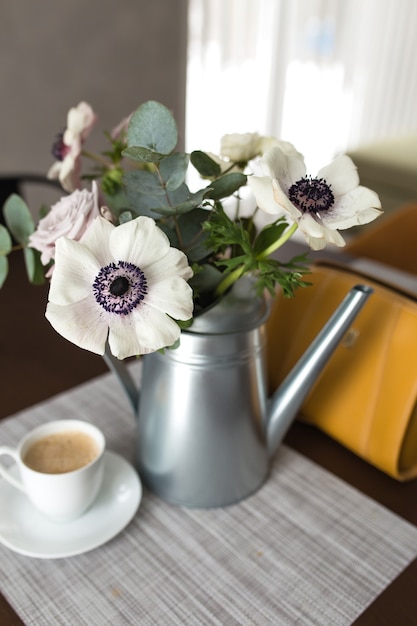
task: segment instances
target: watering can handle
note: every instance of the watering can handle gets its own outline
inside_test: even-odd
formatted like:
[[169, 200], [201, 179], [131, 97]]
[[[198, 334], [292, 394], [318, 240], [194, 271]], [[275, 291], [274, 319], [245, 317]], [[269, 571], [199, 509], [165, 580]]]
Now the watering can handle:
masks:
[[111, 352], [107, 342], [106, 345], [105, 351], [103, 358], [110, 371], [115, 374], [126, 394], [132, 407], [135, 416], [137, 413], [139, 402], [139, 391], [124, 361], [116, 358]]

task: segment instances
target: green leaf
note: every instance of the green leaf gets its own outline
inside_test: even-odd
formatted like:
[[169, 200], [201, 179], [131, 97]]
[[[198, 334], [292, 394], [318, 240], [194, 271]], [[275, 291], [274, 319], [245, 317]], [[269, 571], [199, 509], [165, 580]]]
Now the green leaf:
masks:
[[123, 211], [119, 214], [119, 224], [122, 224], [133, 220], [135, 216], [133, 215], [131, 211], [127, 210]]
[[140, 106], [135, 112], [130, 120], [127, 132], [127, 141], [128, 147], [137, 146], [137, 147], [146, 148], [151, 152], [166, 155], [170, 154], [174, 149], [178, 140], [178, 134], [175, 120], [170, 111], [163, 105], [155, 101], [148, 101]]
[[179, 327], [183, 330], [185, 330], [191, 327], [193, 323], [193, 317], [188, 320], [183, 321], [181, 320], [175, 320]]
[[123, 182], [129, 191], [133, 191], [135, 193], [140, 193], [149, 196], [161, 196], [165, 195], [165, 190], [161, 185], [161, 181], [155, 173], [144, 170], [134, 170], [126, 173], [123, 178]]
[[35, 228], [34, 222], [31, 214], [26, 204], [20, 196], [16, 194], [12, 194], [6, 201], [3, 208], [4, 217], [9, 230], [15, 239], [20, 243], [24, 245], [28, 243], [29, 236], [34, 232]]
[[12, 241], [9, 233], [7, 229], [2, 225], [0, 225], [0, 256], [4, 256], [8, 254], [11, 250], [12, 246]]
[[0, 288], [2, 287], [7, 277], [8, 273], [8, 258], [5, 256], [0, 256]]
[[207, 264], [197, 266], [193, 265], [194, 274], [189, 281], [195, 295], [195, 299], [194, 316], [195, 316], [201, 313], [214, 303], [216, 299], [214, 296], [215, 290], [220, 283], [223, 277], [222, 273], [217, 269], [211, 265]]
[[247, 176], [240, 173], [229, 173], [215, 180], [210, 183], [210, 190], [207, 194], [207, 197], [215, 200], [219, 200], [223, 198], [231, 195], [247, 182]]
[[275, 242], [280, 238], [288, 226], [288, 224], [285, 218], [280, 218], [280, 220], [273, 224], [264, 227], [257, 237], [254, 244], [254, 251], [256, 255], [261, 254], [265, 250], [266, 250]]
[[39, 285], [44, 283], [45, 279], [44, 275], [45, 269], [40, 260], [40, 253], [33, 248], [27, 247], [23, 250], [26, 268], [29, 281], [34, 284]]
[[189, 162], [189, 155], [185, 153], [181, 153], [177, 152], [165, 158], [160, 162], [159, 171], [166, 188], [169, 190], [175, 190], [184, 182]]
[[129, 158], [131, 160], [141, 162], [155, 163], [161, 161], [166, 155], [162, 153], [153, 151], [146, 148], [141, 147], [137, 146], [128, 147], [122, 151], [122, 156]]
[[208, 256], [210, 251], [207, 244], [208, 233], [202, 229], [202, 225], [210, 217], [210, 212], [202, 208], [197, 208], [192, 211], [179, 217], [177, 225], [181, 235], [182, 244], [182, 248], [191, 262], [195, 262], [200, 261]]
[[190, 156], [191, 163], [197, 170], [201, 176], [205, 177], [214, 178], [218, 177], [221, 173], [221, 168], [219, 164], [215, 161], [208, 155], [201, 151], [193, 151]]
[[129, 205], [125, 189], [122, 187], [115, 193], [110, 195], [104, 192], [103, 193], [103, 200], [102, 204], [107, 205], [116, 216], [122, 211], [127, 209]]
[[160, 215], [169, 216], [188, 214], [199, 206], [202, 202], [205, 196], [205, 191], [204, 189], [192, 194], [188, 192], [187, 195], [176, 193], [177, 192], [183, 189], [189, 189], [184, 185], [177, 190], [174, 190], [174, 193], [169, 194], [169, 204], [164, 207], [154, 207], [154, 212]]

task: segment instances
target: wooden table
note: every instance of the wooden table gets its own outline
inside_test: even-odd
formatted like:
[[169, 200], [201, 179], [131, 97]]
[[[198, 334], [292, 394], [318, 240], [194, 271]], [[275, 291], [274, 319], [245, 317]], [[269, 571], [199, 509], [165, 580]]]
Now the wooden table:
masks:
[[[1, 396], [0, 417], [5, 417], [106, 371], [105, 366], [101, 359], [78, 349], [61, 338], [50, 328], [43, 315], [47, 292], [46, 288], [28, 288], [25, 281], [22, 263], [17, 263], [8, 281], [0, 293], [1, 321], [0, 352], [2, 391]], [[335, 442], [318, 431], [301, 423], [295, 423], [286, 438], [287, 444], [322, 466], [413, 524], [417, 526], [417, 481], [400, 484], [368, 465]], [[414, 560], [354, 623], [362, 625], [389, 626], [400, 624], [405, 626], [417, 623], [417, 560]], [[0, 596], [0, 623], [12, 626], [21, 622], [4, 598]]]

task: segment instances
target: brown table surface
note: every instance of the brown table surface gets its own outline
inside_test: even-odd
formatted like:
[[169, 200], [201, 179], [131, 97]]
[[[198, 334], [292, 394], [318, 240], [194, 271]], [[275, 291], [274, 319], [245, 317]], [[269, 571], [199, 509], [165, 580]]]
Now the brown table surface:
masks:
[[[3, 418], [107, 371], [104, 362], [98, 357], [77, 348], [57, 335], [44, 318], [44, 310], [47, 297], [47, 287], [32, 287], [27, 284], [20, 256], [13, 259], [13, 269], [5, 285], [0, 291], [1, 330], [0, 338], [1, 389], [0, 418]], [[293, 425], [286, 438], [286, 443], [411, 523], [417, 525], [417, 480], [406, 483], [398, 483], [369, 465], [317, 430], [298, 422]], [[404, 626], [417, 624], [417, 558], [404, 570], [364, 612], [354, 623], [358, 625], [386, 626]], [[23, 623], [0, 594], [0, 624], [11, 626]]]

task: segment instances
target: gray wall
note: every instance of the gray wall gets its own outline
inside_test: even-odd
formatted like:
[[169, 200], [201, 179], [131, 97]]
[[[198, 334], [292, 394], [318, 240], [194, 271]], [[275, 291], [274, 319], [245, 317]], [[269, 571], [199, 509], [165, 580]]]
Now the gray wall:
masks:
[[102, 147], [102, 130], [109, 130], [147, 98], [159, 100], [172, 109], [179, 123], [181, 137], [184, 132], [187, 21], [187, 0], [34, 0], [1, 0], [0, 9], [0, 174], [21, 171], [45, 173], [53, 161], [50, 150], [55, 134], [64, 128], [68, 109], [84, 99], [91, 104], [99, 117], [91, 147]]

